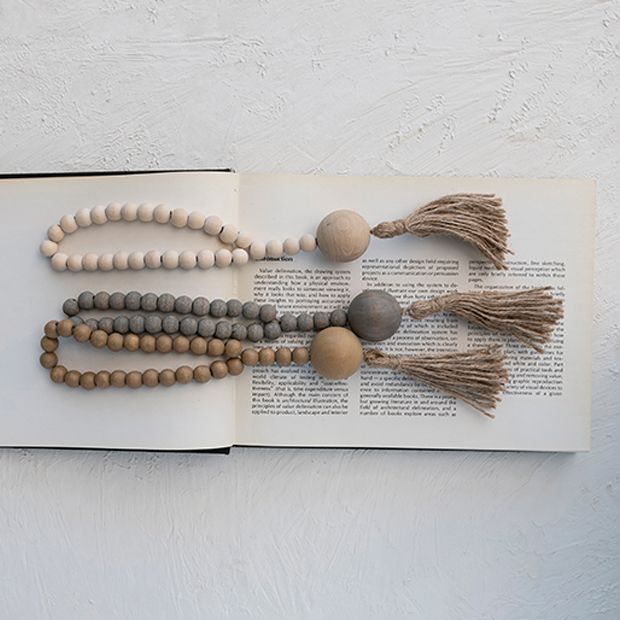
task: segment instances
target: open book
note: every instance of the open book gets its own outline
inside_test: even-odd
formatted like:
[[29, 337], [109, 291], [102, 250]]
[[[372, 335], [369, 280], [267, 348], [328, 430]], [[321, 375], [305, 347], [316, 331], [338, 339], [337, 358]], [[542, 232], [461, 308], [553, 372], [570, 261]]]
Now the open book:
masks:
[[[353, 177], [241, 174], [227, 172], [183, 172], [0, 179], [0, 203], [3, 212], [1, 280], [3, 293], [0, 315], [0, 445], [165, 450], [203, 450], [241, 445], [424, 448], [570, 451], [590, 449], [592, 272], [595, 183], [587, 181], [480, 178]], [[380, 345], [389, 352], [414, 353], [450, 352], [488, 343], [503, 343], [507, 354], [510, 380], [492, 421], [468, 406], [396, 373], [366, 367], [348, 380], [328, 382], [308, 367], [258, 367], [220, 381], [136, 390], [75, 390], [52, 383], [38, 362], [43, 324], [62, 317], [61, 302], [83, 290], [155, 292], [276, 304], [279, 312], [327, 311], [346, 306], [360, 290], [376, 288], [387, 290], [403, 304], [455, 290], [514, 290], [549, 285], [564, 299], [565, 316], [541, 356], [503, 335], [486, 332], [445, 313], [420, 321], [404, 319], [398, 334]], [[451, 238], [402, 236], [388, 241], [373, 238], [366, 254], [354, 263], [330, 264], [318, 252], [223, 269], [56, 273], [37, 250], [47, 228], [64, 214], [114, 201], [163, 203], [216, 215], [263, 241], [313, 233], [324, 214], [339, 208], [355, 209], [371, 223], [402, 217], [418, 206], [448, 193], [489, 192], [502, 196], [508, 217], [513, 251], [507, 271], [497, 271], [472, 247]], [[63, 241], [66, 252], [164, 249], [171, 248], [198, 250], [211, 246], [212, 239], [199, 232], [163, 226], [120, 222], [103, 228], [91, 227]], [[195, 356], [113, 352], [66, 341], [60, 354], [62, 365], [82, 370], [163, 368], [197, 364]], [[309, 343], [310, 333], [277, 342], [281, 344]]]

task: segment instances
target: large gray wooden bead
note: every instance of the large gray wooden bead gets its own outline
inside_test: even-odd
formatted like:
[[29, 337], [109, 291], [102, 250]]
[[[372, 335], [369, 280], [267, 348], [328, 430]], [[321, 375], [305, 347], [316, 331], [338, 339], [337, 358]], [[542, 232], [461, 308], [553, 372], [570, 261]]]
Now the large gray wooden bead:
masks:
[[349, 306], [348, 318], [352, 331], [361, 338], [372, 342], [376, 342], [388, 339], [400, 328], [402, 310], [398, 302], [393, 296], [386, 292], [378, 290], [367, 290], [355, 297]]

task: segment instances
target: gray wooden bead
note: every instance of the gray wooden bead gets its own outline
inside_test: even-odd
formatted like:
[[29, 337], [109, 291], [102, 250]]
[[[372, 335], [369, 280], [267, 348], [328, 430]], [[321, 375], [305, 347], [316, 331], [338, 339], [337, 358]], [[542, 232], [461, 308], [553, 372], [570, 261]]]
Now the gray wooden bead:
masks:
[[71, 317], [71, 322], [72, 320], [73, 325], [77, 326], [83, 324], [84, 322], [84, 320], [80, 317], [76, 315], [76, 316]]
[[192, 311], [193, 300], [189, 296], [185, 295], [180, 295], [182, 296], [177, 297], [175, 301], [175, 311], [180, 314], [190, 314]]
[[109, 302], [110, 309], [117, 310], [124, 310], [125, 296], [122, 292], [115, 292], [110, 295]]
[[113, 319], [110, 317], [103, 317], [98, 320], [98, 329], [102, 330], [109, 334], [114, 331], [113, 326]]
[[260, 308], [259, 316], [261, 321], [264, 323], [268, 323], [276, 319], [277, 313], [276, 307], [271, 304], [263, 304]]
[[247, 331], [247, 336], [249, 340], [253, 342], [257, 342], [263, 339], [263, 326], [259, 323], [253, 323], [248, 326]]
[[171, 294], [165, 293], [158, 296], [157, 303], [157, 309], [161, 312], [167, 313], [174, 312], [175, 306], [175, 297]]
[[127, 310], [135, 311], [140, 310], [141, 306], [141, 294], [136, 291], [132, 291], [127, 293], [125, 297], [125, 306]]
[[330, 326], [330, 315], [326, 312], [319, 311], [321, 312], [315, 312], [313, 316], [313, 324], [315, 331], [319, 331], [326, 328]]
[[[98, 328], [98, 322], [95, 318], [90, 318], [85, 321], [85, 324], [89, 326], [92, 332]], [[75, 317], [73, 318], [77, 318], [79, 317]]]
[[121, 315], [114, 318], [113, 324], [115, 332], [122, 334], [126, 334], [129, 330], [129, 320], [127, 316]]
[[216, 318], [221, 318], [226, 316], [227, 310], [227, 305], [225, 301], [220, 299], [216, 299], [211, 302], [210, 307], [210, 315]]
[[220, 339], [225, 340], [231, 337], [232, 333], [232, 324], [228, 321], [218, 321], [215, 332], [215, 336]]
[[140, 334], [144, 333], [145, 329], [145, 316], [137, 314], [133, 315], [129, 318], [129, 332], [136, 334]]
[[145, 331], [151, 334], [155, 334], [162, 331], [162, 320], [160, 316], [151, 314], [145, 317]]
[[242, 311], [243, 316], [248, 319], [255, 319], [259, 317], [260, 308], [256, 302], [250, 301], [243, 304]]
[[157, 306], [158, 296], [154, 293], [147, 293], [142, 295], [140, 304], [142, 309], [147, 312], [153, 312], [157, 310]]
[[162, 329], [165, 333], [169, 334], [173, 334], [179, 332], [179, 320], [176, 316], [172, 315], [168, 315], [163, 318], [162, 323]]
[[237, 340], [242, 341], [247, 339], [247, 327], [242, 323], [234, 323], [232, 326], [232, 330], [231, 337]]
[[194, 317], [188, 316], [181, 320], [179, 325], [179, 329], [182, 334], [186, 336], [191, 336], [196, 334], [198, 327], [198, 321]]
[[198, 323], [198, 334], [203, 337], [210, 337], [214, 335], [216, 326], [215, 321], [209, 318], [202, 318]]
[[62, 309], [65, 315], [69, 317], [75, 316], [79, 313], [80, 309], [77, 300], [73, 298], [70, 298], [65, 300], [63, 304]]
[[266, 339], [271, 340], [276, 340], [282, 335], [282, 331], [279, 322], [275, 320], [267, 323], [264, 327], [264, 335]]
[[96, 309], [101, 310], [109, 310], [109, 305], [110, 295], [105, 291], [100, 291], [95, 294], [94, 301], [94, 305]]
[[312, 331], [314, 326], [313, 320], [309, 313], [300, 313], [297, 317], [297, 330], [304, 332]]
[[348, 318], [352, 331], [361, 338], [373, 342], [385, 340], [391, 337], [398, 329], [401, 322], [402, 310], [398, 302], [393, 296], [386, 292], [378, 290], [368, 290], [361, 293], [353, 299], [348, 310]]
[[209, 312], [210, 305], [209, 300], [204, 297], [199, 296], [194, 299], [192, 305], [192, 313], [196, 316], [200, 317], [207, 316]]
[[347, 312], [342, 309], [337, 309], [332, 311], [329, 317], [330, 323], [332, 326], [336, 326], [343, 327], [347, 324]]
[[243, 306], [241, 302], [237, 299], [232, 299], [227, 302], [227, 313], [229, 317], [237, 317], [241, 315]]
[[85, 291], [79, 294], [77, 299], [80, 309], [85, 310], [92, 310], [94, 306], [94, 294], [90, 291]]
[[292, 332], [296, 331], [297, 327], [297, 320], [295, 316], [290, 312], [284, 312], [280, 317], [280, 325], [283, 332]]

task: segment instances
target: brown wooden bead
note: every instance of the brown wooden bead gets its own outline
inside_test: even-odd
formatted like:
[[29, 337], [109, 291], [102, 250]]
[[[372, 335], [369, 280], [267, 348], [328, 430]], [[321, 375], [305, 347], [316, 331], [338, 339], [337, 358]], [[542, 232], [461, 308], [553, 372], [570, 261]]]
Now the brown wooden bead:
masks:
[[46, 352], [54, 352], [58, 347], [58, 338], [51, 338], [44, 336], [40, 342], [42, 349]]
[[43, 368], [50, 369], [54, 367], [58, 364], [58, 359], [56, 354], [52, 352], [43, 352], [40, 357], [40, 363]]
[[258, 351], [252, 348], [244, 349], [241, 355], [241, 358], [244, 364], [251, 367], [256, 365], [259, 360], [259, 356]]
[[173, 385], [176, 381], [176, 377], [175, 372], [171, 369], [165, 369], [159, 372], [159, 383], [164, 386], [168, 387]]
[[193, 379], [193, 370], [188, 366], [182, 366], [177, 369], [175, 374], [177, 382], [181, 384], [185, 384], [190, 383]]
[[142, 386], [142, 372], [135, 370], [127, 373], [126, 378], [126, 385], [132, 389], [136, 389]]
[[107, 347], [112, 351], [117, 352], [122, 350], [124, 343], [124, 339], [122, 334], [116, 333], [112, 333], [108, 335], [107, 343]]
[[111, 383], [111, 372], [103, 370], [96, 373], [95, 376], [95, 383], [98, 388], [102, 389], [106, 389], [110, 387]]
[[49, 338], [58, 338], [58, 332], [57, 328], [58, 322], [55, 320], [51, 320], [46, 323], [44, 327], [44, 331], [45, 335]]
[[64, 383], [69, 387], [73, 388], [77, 388], [80, 384], [81, 373], [76, 370], [70, 370], [65, 373], [64, 378]]
[[179, 335], [174, 338], [173, 343], [173, 347], [175, 352], [180, 353], [185, 353], [189, 351], [190, 347], [190, 342], [187, 336]]
[[102, 348], [107, 345], [108, 335], [105, 331], [101, 330], [96, 330], [92, 332], [90, 337], [90, 341], [93, 346], [97, 348]]
[[204, 337], [196, 336], [191, 340], [190, 345], [190, 349], [193, 354], [198, 355], [205, 355], [207, 351], [207, 341]]
[[173, 341], [172, 337], [166, 334], [162, 334], [156, 337], [156, 348], [158, 352], [163, 353], [168, 353], [172, 351], [173, 347]]
[[299, 366], [307, 364], [310, 358], [309, 354], [309, 350], [305, 347], [296, 347], [292, 353], [292, 358], [294, 363]]
[[204, 383], [208, 382], [211, 378], [211, 372], [208, 365], [200, 365], [194, 368], [193, 375], [194, 380], [199, 383]]
[[242, 346], [240, 341], [235, 339], [231, 339], [226, 342], [225, 346], [225, 350], [224, 354], [228, 357], [236, 357], [240, 355], [242, 350]]
[[118, 388], [126, 386], [126, 378], [127, 372], [120, 370], [114, 370], [110, 376], [110, 382], [113, 387]]
[[80, 386], [84, 389], [89, 391], [95, 389], [96, 385], [95, 380], [95, 372], [85, 372], [81, 374], [80, 381]]
[[50, 376], [51, 380], [55, 383], [63, 383], [67, 370], [63, 365], [58, 365], [50, 369]]
[[148, 334], [144, 334], [140, 336], [140, 348], [143, 352], [148, 353], [153, 353], [156, 349], [156, 338], [152, 335]]
[[358, 259], [366, 250], [370, 241], [370, 227], [364, 218], [356, 212], [348, 210], [337, 210], [328, 215], [320, 222], [316, 233], [318, 248], [329, 260], [337, 262], [348, 262]]
[[225, 345], [223, 341], [214, 337], [213, 339], [209, 340], [207, 350], [208, 355], [212, 357], [217, 357], [223, 355], [225, 351]]
[[210, 366], [210, 371], [213, 378], [217, 379], [221, 379], [227, 376], [228, 372], [228, 368], [227, 363], [221, 360], [217, 360], [212, 362]]
[[401, 324], [402, 308], [396, 299], [389, 293], [379, 290], [366, 290], [355, 297], [348, 308], [348, 318], [352, 331], [359, 337], [365, 340], [376, 342], [388, 339], [397, 332]]
[[310, 350], [310, 360], [317, 373], [328, 379], [336, 380], [348, 378], [358, 370], [363, 360], [363, 349], [360, 341], [350, 330], [340, 327], [330, 327], [318, 333], [313, 339]]
[[88, 341], [91, 335], [92, 331], [90, 327], [84, 323], [82, 323], [74, 328], [73, 332], [73, 336], [75, 340], [82, 343]]
[[226, 363], [227, 365], [228, 371], [231, 376], [236, 376], [241, 375], [244, 369], [244, 365], [241, 359], [237, 357], [233, 358], [229, 358]]
[[287, 347], [281, 347], [276, 351], [275, 358], [277, 364], [282, 367], [290, 366], [292, 359], [292, 355], [291, 350]]
[[156, 387], [159, 383], [159, 372], [155, 369], [146, 369], [142, 374], [142, 382], [144, 386], [151, 387]]
[[140, 347], [140, 338], [137, 334], [129, 333], [124, 335], [123, 340], [123, 347], [128, 351], [133, 352], [137, 351]]
[[74, 326], [73, 322], [69, 319], [64, 319], [59, 321], [57, 325], [57, 331], [58, 335], [63, 337], [67, 337], [71, 336], [73, 332]]
[[275, 361], [275, 351], [271, 348], [262, 348], [259, 352], [259, 361], [260, 365], [265, 366], [272, 366]]

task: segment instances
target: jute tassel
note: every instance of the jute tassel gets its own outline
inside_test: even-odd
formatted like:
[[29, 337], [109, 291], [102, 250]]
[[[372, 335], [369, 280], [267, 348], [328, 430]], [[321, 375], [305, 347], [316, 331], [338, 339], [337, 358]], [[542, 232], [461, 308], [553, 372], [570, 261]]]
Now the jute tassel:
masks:
[[500, 399], [499, 395], [505, 387], [509, 375], [504, 367], [505, 357], [501, 346], [494, 346], [460, 353], [420, 356], [407, 356], [389, 355], [374, 348], [364, 352], [364, 360], [370, 367], [387, 368], [401, 372], [425, 384], [464, 401], [487, 417], [494, 418], [494, 414], [489, 411], [495, 408]]
[[424, 237], [434, 234], [442, 234], [455, 236], [475, 246], [499, 269], [506, 269], [505, 258], [510, 251], [507, 246], [508, 232], [506, 213], [502, 206], [502, 199], [492, 194], [470, 194], [465, 193], [445, 196], [420, 207], [404, 219], [383, 222], [372, 228], [371, 233], [378, 238], [391, 238], [408, 232], [420, 237]]
[[551, 293], [551, 287], [543, 287], [515, 292], [457, 292], [426, 300], [416, 301], [405, 309], [404, 313], [415, 319], [423, 319], [435, 313], [445, 311], [453, 313], [487, 329], [509, 334], [539, 352], [543, 352], [542, 345], [549, 340], [557, 323], [563, 317], [563, 307], [562, 300], [554, 298]]

